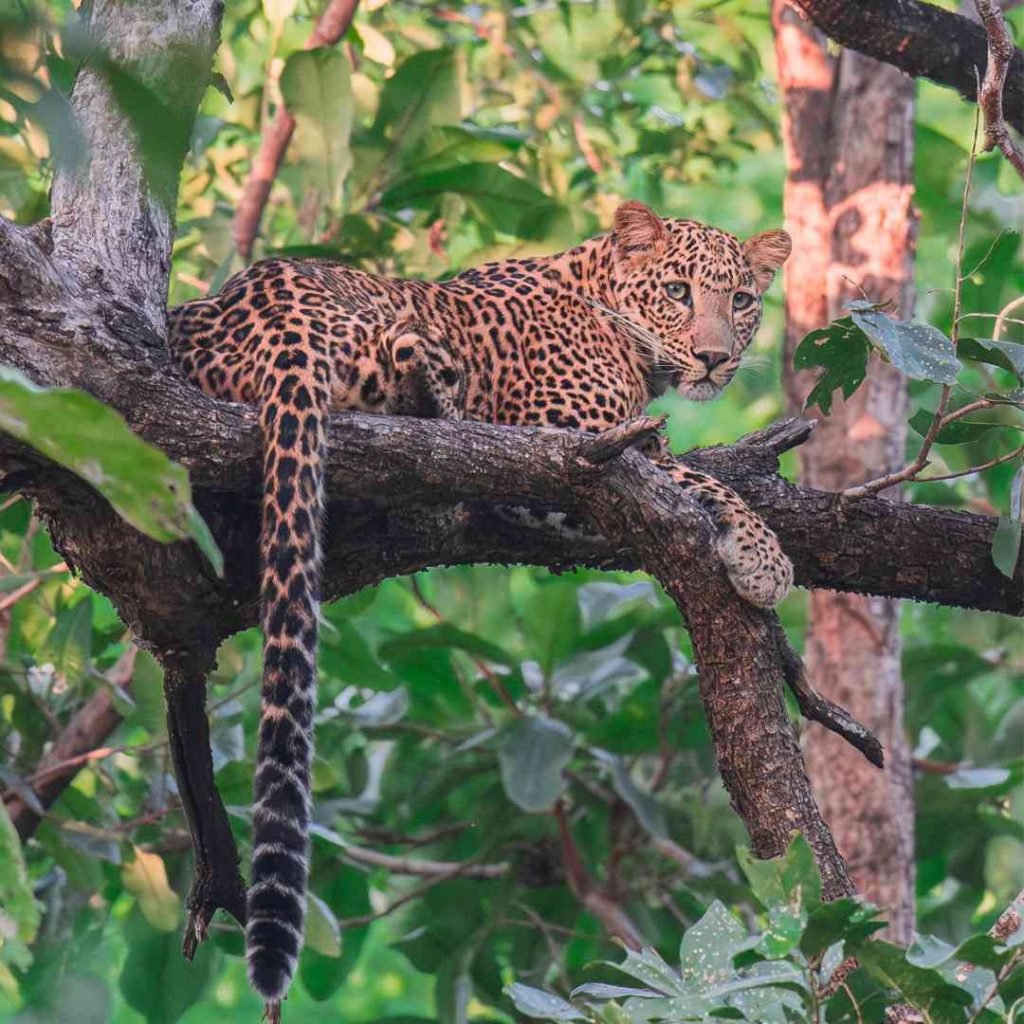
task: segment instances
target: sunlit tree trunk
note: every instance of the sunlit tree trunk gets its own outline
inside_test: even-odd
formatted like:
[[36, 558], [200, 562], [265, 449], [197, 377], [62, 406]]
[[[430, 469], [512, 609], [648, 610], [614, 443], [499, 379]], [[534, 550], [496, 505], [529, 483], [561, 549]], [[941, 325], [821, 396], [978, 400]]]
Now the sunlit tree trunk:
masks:
[[[829, 53], [823, 37], [781, 0], [773, 0], [778, 77], [785, 102], [784, 131], [787, 168], [785, 219], [795, 250], [785, 269], [786, 314], [785, 383], [791, 408], [800, 410], [810, 380], [792, 370], [792, 351], [805, 333], [841, 315], [850, 297], [890, 300], [897, 315], [909, 317], [912, 311], [915, 220], [912, 206], [914, 81], [897, 70], [854, 52]], [[898, 604], [888, 600], [815, 591], [811, 595], [806, 664], [813, 685], [876, 730], [886, 748], [887, 766], [881, 773], [823, 730], [811, 729], [805, 744], [815, 793], [860, 891], [887, 911], [891, 939], [909, 942], [914, 928], [913, 802], [910, 757], [903, 728]], [[810, 443], [800, 450], [803, 483], [836, 491], [901, 466], [905, 447], [907, 393], [901, 373], [874, 357], [866, 383], [848, 402], [837, 396], [831, 416], [822, 419]]]

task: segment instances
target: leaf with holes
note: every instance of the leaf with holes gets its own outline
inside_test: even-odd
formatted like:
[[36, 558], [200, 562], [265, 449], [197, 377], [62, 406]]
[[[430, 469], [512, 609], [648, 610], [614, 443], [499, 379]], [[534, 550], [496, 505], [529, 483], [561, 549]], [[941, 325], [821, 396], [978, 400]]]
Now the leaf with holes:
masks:
[[820, 368], [824, 370], [805, 400], [805, 410], [817, 405], [825, 415], [830, 414], [834, 391], [841, 390], [844, 398], [849, 398], [865, 379], [870, 344], [863, 332], [848, 318], [832, 322], [828, 327], [811, 332], [801, 341], [794, 352], [793, 363], [795, 370]]
[[954, 383], [961, 368], [952, 341], [936, 328], [927, 324], [898, 320], [877, 311], [855, 311], [851, 312], [851, 318], [873, 344], [885, 354], [889, 361], [910, 378], [949, 385]]

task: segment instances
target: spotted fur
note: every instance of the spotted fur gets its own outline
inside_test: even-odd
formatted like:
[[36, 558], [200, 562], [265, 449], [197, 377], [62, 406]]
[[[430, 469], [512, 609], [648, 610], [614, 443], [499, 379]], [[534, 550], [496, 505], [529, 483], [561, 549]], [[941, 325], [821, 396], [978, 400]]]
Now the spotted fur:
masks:
[[[741, 242], [725, 232], [691, 221], [659, 218], [641, 203], [628, 202], [617, 210], [614, 231], [560, 255], [490, 263], [441, 283], [383, 279], [328, 261], [268, 259], [234, 276], [217, 295], [185, 304], [171, 313], [171, 347], [190, 379], [213, 396], [259, 405], [264, 444], [265, 493], [262, 520], [264, 676], [254, 799], [253, 861], [246, 936], [250, 980], [275, 1017], [295, 970], [302, 939], [309, 851], [310, 789], [322, 522], [325, 419], [330, 410], [356, 409], [372, 412], [600, 430], [640, 413], [651, 399], [670, 386], [694, 401], [712, 398], [731, 380], [761, 319], [761, 295], [789, 253], [789, 237], [779, 230]], [[774, 535], [724, 484], [666, 461], [666, 469], [711, 512], [719, 525], [718, 549], [738, 593], [758, 605], [772, 605], [788, 592], [793, 572]]]

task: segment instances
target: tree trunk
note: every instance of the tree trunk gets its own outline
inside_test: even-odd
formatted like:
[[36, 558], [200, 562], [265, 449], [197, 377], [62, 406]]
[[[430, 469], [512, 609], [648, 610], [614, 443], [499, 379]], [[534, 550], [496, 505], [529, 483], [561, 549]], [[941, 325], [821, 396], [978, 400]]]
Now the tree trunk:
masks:
[[[850, 50], [830, 57], [823, 37], [782, 0], [774, 0], [774, 18], [779, 77], [785, 98], [784, 132], [788, 173], [785, 195], [786, 226], [794, 238], [794, 254], [786, 268], [786, 390], [791, 407], [799, 409], [810, 385], [805, 375], [792, 372], [792, 352], [805, 333], [842, 315], [845, 302], [864, 293], [874, 300], [890, 300], [897, 316], [910, 317], [913, 304], [913, 81], [897, 69]], [[811, 685], [847, 708], [881, 737], [888, 755], [884, 774], [871, 770], [821, 730], [809, 731], [806, 754], [815, 791], [860, 891], [886, 911], [892, 940], [909, 943], [914, 929], [913, 807], [910, 756], [903, 730], [898, 603], [880, 598], [816, 591], [811, 594], [806, 663]], [[866, 382], [848, 402], [838, 398], [829, 417], [822, 418], [811, 442], [801, 448], [801, 481], [807, 485], [836, 491], [901, 467], [906, 441], [907, 394], [902, 374], [873, 356]]]

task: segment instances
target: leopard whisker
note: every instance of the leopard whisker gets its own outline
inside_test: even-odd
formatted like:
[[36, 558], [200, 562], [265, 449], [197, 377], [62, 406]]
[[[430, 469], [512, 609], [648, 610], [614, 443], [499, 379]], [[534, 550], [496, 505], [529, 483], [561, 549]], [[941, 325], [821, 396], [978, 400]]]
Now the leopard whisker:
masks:
[[583, 296], [584, 301], [601, 312], [605, 319], [610, 319], [622, 325], [633, 340], [640, 342], [645, 354], [657, 361], [663, 346], [663, 342], [659, 337], [625, 315], [588, 296]]

